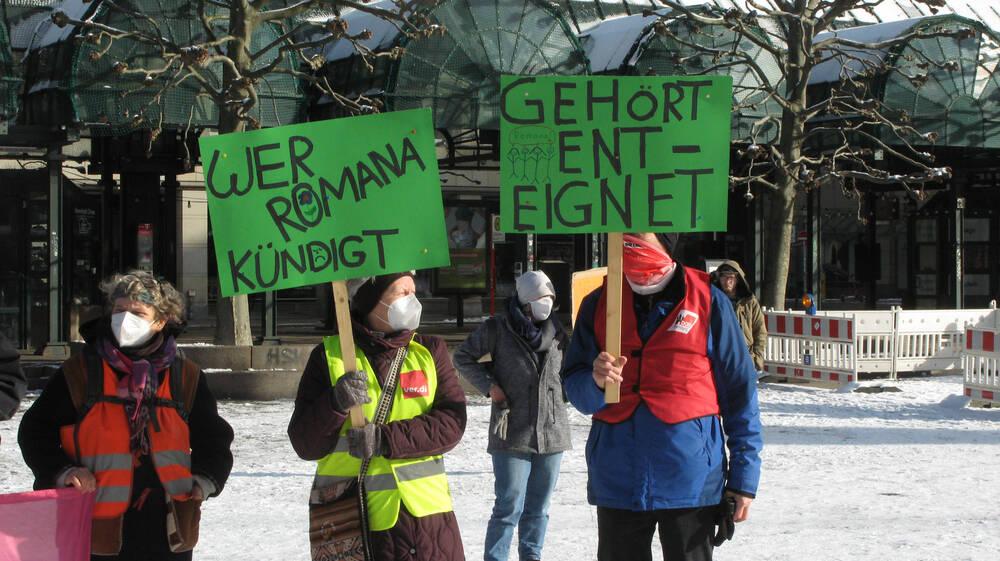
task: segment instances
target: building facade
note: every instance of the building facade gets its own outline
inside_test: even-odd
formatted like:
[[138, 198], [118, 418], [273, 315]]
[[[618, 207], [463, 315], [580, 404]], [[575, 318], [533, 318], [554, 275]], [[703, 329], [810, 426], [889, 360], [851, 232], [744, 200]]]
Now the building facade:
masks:
[[[3, 2], [0, 56], [0, 243], [9, 255], [0, 274], [0, 329], [27, 351], [57, 351], [77, 336], [76, 325], [100, 306], [99, 281], [110, 273], [134, 267], [150, 269], [176, 283], [189, 300], [192, 321], [208, 321], [218, 297], [218, 281], [196, 138], [218, 128], [218, 109], [192, 86], [167, 89], [163, 99], [130, 93], [117, 77], [114, 61], [156, 58], [150, 52], [93, 54], [98, 47], [71, 25], [58, 25], [57, 10], [75, 19], [92, 17], [118, 27], [141, 26], [93, 0]], [[530, 236], [498, 232], [500, 145], [498, 109], [499, 77], [504, 74], [696, 75], [713, 65], [687, 43], [713, 48], [736, 41], [723, 29], [698, 29], [675, 20], [669, 34], [657, 33], [658, 5], [640, 0], [445, 0], [425, 15], [444, 31], [415, 39], [368, 13], [347, 11], [341, 16], [351, 30], [371, 32], [358, 42], [375, 53], [398, 53], [375, 58], [370, 70], [349, 40], [330, 41], [313, 53], [314, 74], [348, 97], [375, 100], [389, 110], [430, 107], [434, 116], [452, 267], [418, 273], [418, 288], [432, 309], [447, 317], [480, 315], [512, 293], [516, 276], [535, 267], [549, 272], [568, 310], [571, 273], [604, 263], [603, 236]], [[982, 17], [966, 2], [952, 2], [956, 16], [935, 17], [904, 4], [889, 2], [871, 15], [845, 23], [843, 32], [861, 39], [902, 34], [919, 26], [964, 25], [975, 32], [956, 42], [917, 42], [883, 54], [893, 71], [870, 83], [871, 95], [914, 116], [916, 126], [935, 132], [938, 140], [925, 148], [955, 171], [950, 182], [919, 191], [853, 184], [815, 190], [799, 197], [788, 290], [790, 306], [802, 292], [814, 293], [823, 308], [984, 306], [1000, 292], [1000, 249], [995, 157], [1000, 141], [995, 27], [1000, 17]], [[729, 196], [729, 231], [687, 236], [678, 257], [696, 267], [721, 258], [740, 259], [756, 287], [762, 282], [766, 192], [735, 184]], [[263, 126], [341, 117], [347, 112], [336, 100], [317, 94], [288, 72], [267, 79], [252, 117]], [[748, 145], [772, 142], [776, 131], [754, 124], [778, 109], [760, 96], [756, 75], [734, 66], [724, 70], [734, 77], [733, 159]], [[279, 311], [323, 322], [330, 306], [325, 289], [310, 287], [250, 298], [255, 319], [273, 298]], [[150, 13], [165, 9], [158, 19], [177, 43], [197, 41], [200, 33], [186, 0], [145, 4]], [[313, 13], [295, 22], [303, 41], [328, 35], [329, 14]], [[834, 60], [810, 85], [818, 97], [844, 70]], [[919, 87], [901, 78], [928, 59], [933, 63], [927, 81]], [[759, 48], [753, 58], [775, 77], [779, 63]], [[280, 31], [266, 28], [253, 42], [266, 46], [279, 37]], [[277, 53], [267, 60], [301, 72], [297, 62]], [[874, 156], [886, 170], [901, 165], [890, 156]], [[384, 0], [372, 6], [393, 8]]]

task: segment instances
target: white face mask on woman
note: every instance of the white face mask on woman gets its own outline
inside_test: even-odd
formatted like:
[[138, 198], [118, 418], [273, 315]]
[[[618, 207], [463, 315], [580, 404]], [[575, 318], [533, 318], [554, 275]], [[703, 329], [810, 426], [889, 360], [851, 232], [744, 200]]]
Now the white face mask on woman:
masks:
[[112, 315], [111, 320], [111, 325], [112, 331], [119, 344], [122, 348], [139, 346], [147, 342], [153, 337], [152, 322], [130, 312], [120, 312]]
[[531, 314], [535, 322], [541, 322], [547, 319], [550, 315], [554, 303], [552, 298], [548, 297], [544, 297], [540, 299], [530, 302]]
[[394, 332], [416, 330], [420, 323], [422, 308], [421, 304], [414, 294], [410, 294], [396, 299], [390, 306], [380, 301], [379, 303], [387, 308], [387, 323]]

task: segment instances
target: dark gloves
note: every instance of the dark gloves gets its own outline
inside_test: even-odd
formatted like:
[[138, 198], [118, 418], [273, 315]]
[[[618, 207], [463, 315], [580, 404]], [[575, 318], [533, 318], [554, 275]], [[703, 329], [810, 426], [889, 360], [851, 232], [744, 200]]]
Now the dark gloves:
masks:
[[347, 435], [349, 446], [349, 454], [362, 460], [377, 456], [384, 456], [388, 451], [387, 443], [382, 442], [382, 434], [379, 426], [371, 423], [359, 428], [352, 428], [348, 430]]
[[338, 379], [334, 387], [333, 398], [333, 407], [341, 412], [346, 412], [354, 406], [361, 405], [372, 401], [367, 390], [367, 374], [363, 372], [354, 371], [346, 373]]
[[712, 539], [712, 546], [719, 547], [726, 541], [732, 539], [735, 529], [734, 517], [736, 508], [736, 502], [734, 498], [730, 496], [726, 496], [718, 506], [716, 523], [717, 529]]

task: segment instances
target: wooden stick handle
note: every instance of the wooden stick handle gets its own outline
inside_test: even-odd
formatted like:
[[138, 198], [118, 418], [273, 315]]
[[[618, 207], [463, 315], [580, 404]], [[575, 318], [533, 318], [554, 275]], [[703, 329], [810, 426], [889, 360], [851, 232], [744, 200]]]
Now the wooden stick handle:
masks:
[[[345, 372], [356, 371], [357, 365], [352, 324], [349, 305], [349, 294], [345, 281], [334, 281], [332, 284], [337, 324], [341, 349], [341, 355], [344, 366]], [[349, 411], [352, 427], [363, 427], [367, 422], [361, 406], [354, 406]]]
[[[606, 316], [606, 335], [605, 348], [608, 353], [617, 358], [621, 355], [621, 327], [622, 305], [622, 279], [623, 233], [609, 233], [607, 243], [608, 255], [607, 290], [608, 290]], [[609, 381], [605, 384], [605, 403], [610, 404], [618, 403], [620, 399], [620, 383]]]

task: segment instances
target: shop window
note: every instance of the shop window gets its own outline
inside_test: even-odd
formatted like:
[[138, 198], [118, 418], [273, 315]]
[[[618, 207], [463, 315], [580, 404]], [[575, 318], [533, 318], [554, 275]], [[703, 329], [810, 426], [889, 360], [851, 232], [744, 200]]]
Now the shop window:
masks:
[[485, 294], [488, 289], [488, 251], [487, 246], [488, 224], [488, 214], [486, 209], [479, 207], [451, 206], [446, 208], [445, 223], [450, 251], [451, 265], [437, 269], [436, 286], [435, 292], [440, 295], [451, 294]]

